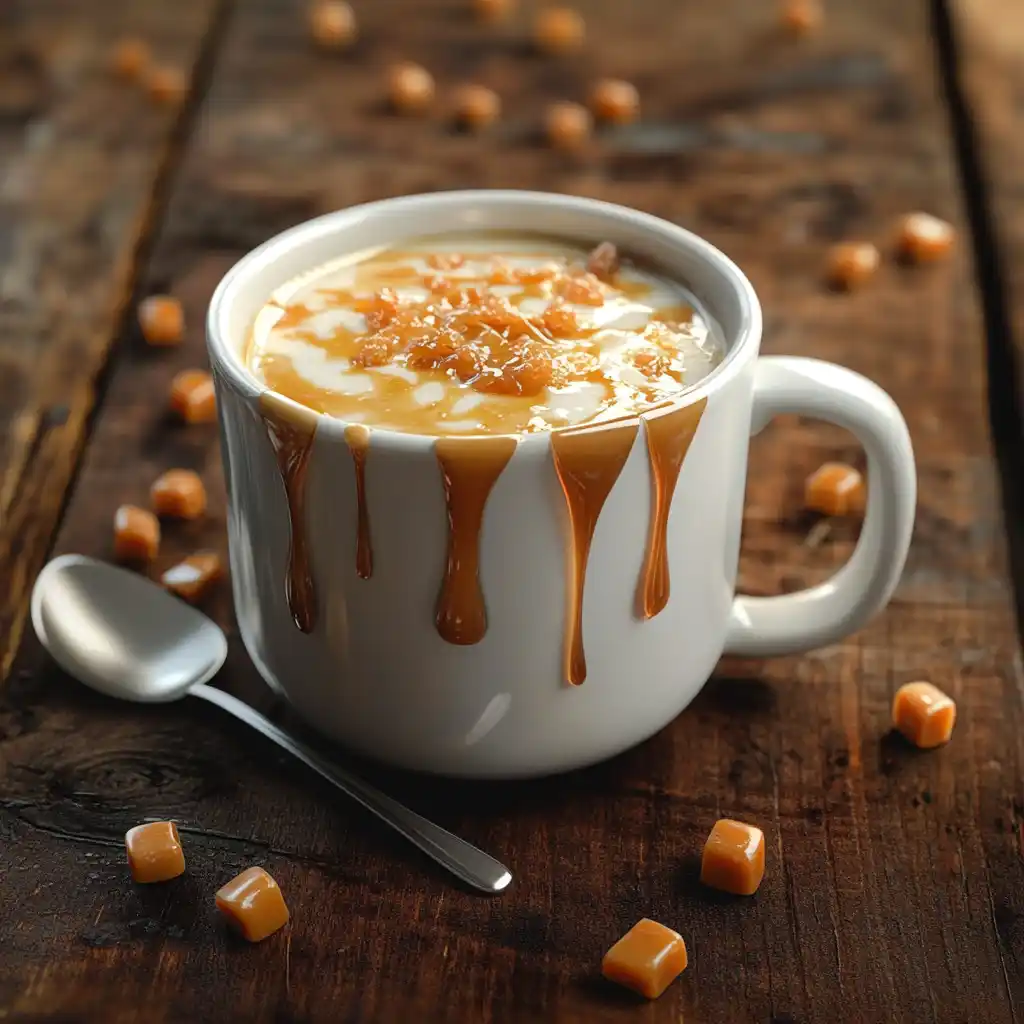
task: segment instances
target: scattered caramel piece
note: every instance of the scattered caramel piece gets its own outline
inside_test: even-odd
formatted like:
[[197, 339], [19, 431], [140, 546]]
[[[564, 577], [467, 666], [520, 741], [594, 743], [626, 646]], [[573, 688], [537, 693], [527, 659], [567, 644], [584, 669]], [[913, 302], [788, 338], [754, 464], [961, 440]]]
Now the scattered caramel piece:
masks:
[[589, 111], [582, 105], [569, 101], [559, 101], [550, 105], [545, 114], [545, 133], [549, 142], [554, 148], [564, 151], [572, 151], [580, 149], [591, 135], [592, 121]]
[[703, 884], [737, 895], [751, 895], [755, 893], [763, 878], [765, 867], [764, 833], [757, 827], [729, 819], [720, 819], [715, 824], [703, 848], [700, 880]]
[[843, 516], [862, 510], [864, 503], [864, 486], [862, 474], [853, 467], [843, 463], [827, 462], [807, 478], [805, 485], [805, 508], [832, 516]]
[[806, 36], [819, 28], [823, 20], [823, 12], [820, 0], [784, 0], [781, 15], [781, 22], [784, 29], [794, 36]]
[[494, 23], [503, 19], [510, 13], [513, 6], [513, 0], [473, 0], [473, 8], [478, 18], [482, 21]]
[[602, 281], [610, 281], [618, 272], [620, 265], [620, 260], [617, 248], [613, 243], [606, 241], [596, 246], [588, 256], [586, 270]]
[[562, 277], [554, 283], [553, 293], [569, 303], [594, 306], [601, 306], [604, 301], [604, 292], [596, 276], [589, 272], [572, 274]]
[[110, 62], [111, 70], [116, 76], [125, 80], [135, 82], [139, 81], [150, 60], [150, 49], [144, 41], [137, 38], [125, 38], [118, 42], [112, 52]]
[[289, 913], [277, 882], [261, 867], [250, 867], [217, 891], [215, 900], [217, 908], [227, 920], [244, 938], [253, 943], [261, 941], [284, 926], [289, 919]]
[[405, 62], [392, 67], [389, 73], [388, 90], [391, 103], [398, 112], [405, 114], [423, 114], [433, 102], [435, 91], [434, 79], [426, 69], [419, 65], [409, 62]]
[[590, 95], [590, 107], [596, 119], [617, 124], [627, 124], [637, 119], [640, 107], [639, 93], [634, 85], [627, 81], [615, 79], [602, 79], [595, 84]]
[[147, 562], [156, 557], [159, 549], [161, 533], [158, 519], [152, 512], [126, 503], [117, 509], [114, 519], [114, 554], [118, 560], [130, 562]]
[[169, 346], [178, 344], [182, 339], [184, 331], [184, 313], [180, 302], [175, 297], [164, 295], [153, 295], [143, 300], [138, 306], [138, 320], [144, 337], [147, 343], [153, 346]]
[[207, 500], [204, 486], [198, 474], [190, 470], [180, 469], [173, 469], [164, 473], [152, 484], [150, 493], [153, 509], [157, 515], [186, 519], [196, 519], [205, 512]]
[[173, 594], [193, 604], [203, 599], [208, 591], [223, 575], [219, 556], [212, 551], [199, 551], [168, 569], [160, 578], [160, 582]]
[[454, 101], [455, 115], [459, 124], [472, 131], [480, 131], [494, 123], [500, 115], [501, 105], [500, 98], [496, 92], [484, 86], [476, 84], [469, 84], [460, 87], [456, 92]]
[[916, 263], [933, 262], [946, 256], [952, 248], [955, 238], [955, 230], [951, 224], [927, 213], [915, 212], [906, 215], [899, 221], [897, 239], [897, 248], [903, 258]]
[[688, 959], [684, 941], [678, 933], [650, 919], [644, 918], [635, 925], [607, 951], [602, 961], [602, 973], [607, 980], [629, 988], [649, 999], [657, 999], [686, 967]]
[[898, 689], [893, 700], [892, 717], [894, 726], [913, 744], [924, 749], [934, 748], [948, 742], [951, 737], [956, 718], [956, 704], [951, 698], [929, 682], [919, 681], [905, 684]]
[[647, 377], [653, 379], [665, 374], [670, 367], [671, 361], [667, 355], [650, 349], [643, 349], [634, 353], [632, 357], [633, 364]]
[[558, 305], [550, 305], [541, 316], [541, 322], [545, 330], [554, 337], [573, 337], [579, 332], [579, 324], [575, 312]]
[[144, 823], [132, 828], [125, 834], [125, 844], [129, 867], [134, 881], [141, 883], [150, 883], [166, 881], [181, 875], [185, 869], [184, 855], [175, 823], [167, 821]]
[[844, 242], [834, 246], [829, 250], [827, 264], [827, 274], [829, 282], [834, 286], [846, 290], [850, 290], [863, 283], [874, 274], [880, 264], [880, 253], [875, 245], [865, 242]]
[[314, 0], [309, 12], [309, 28], [314, 43], [322, 49], [329, 51], [337, 51], [345, 49], [353, 43], [357, 34], [357, 26], [354, 12], [349, 4], [338, 0]]
[[579, 50], [583, 43], [585, 35], [585, 23], [581, 15], [571, 8], [557, 7], [549, 7], [540, 11], [534, 25], [534, 40], [537, 47], [543, 52], [550, 55], [563, 55]]
[[156, 67], [149, 72], [146, 82], [147, 91], [153, 101], [163, 105], [169, 105], [179, 103], [183, 100], [187, 92], [187, 82], [183, 73], [179, 69], [168, 67]]
[[465, 264], [465, 256], [457, 253], [433, 253], [427, 256], [426, 261], [427, 265], [433, 269], [444, 271], [453, 270], [460, 268]]
[[179, 373], [173, 378], [170, 395], [170, 409], [186, 423], [199, 423], [212, 422], [216, 417], [216, 406], [214, 385], [212, 375], [205, 370], [186, 370]]

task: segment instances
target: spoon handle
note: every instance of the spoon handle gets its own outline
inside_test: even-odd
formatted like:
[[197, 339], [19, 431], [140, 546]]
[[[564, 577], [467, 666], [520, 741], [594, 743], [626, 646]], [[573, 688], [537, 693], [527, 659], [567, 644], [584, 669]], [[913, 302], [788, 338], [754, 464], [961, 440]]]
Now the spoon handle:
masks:
[[505, 889], [511, 881], [511, 874], [504, 865], [470, 844], [436, 825], [325, 758], [281, 729], [248, 705], [222, 690], [203, 684], [197, 684], [190, 688], [189, 693], [212, 703], [258, 731], [286, 750], [404, 836], [432, 858], [470, 886], [489, 894], [495, 894]]

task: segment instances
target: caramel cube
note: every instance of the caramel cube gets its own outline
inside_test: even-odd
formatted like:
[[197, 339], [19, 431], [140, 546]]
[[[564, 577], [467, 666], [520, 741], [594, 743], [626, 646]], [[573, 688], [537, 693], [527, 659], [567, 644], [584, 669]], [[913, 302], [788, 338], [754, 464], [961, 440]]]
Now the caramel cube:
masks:
[[150, 50], [145, 42], [136, 38], [126, 38], [118, 42], [112, 52], [110, 63], [111, 69], [116, 76], [129, 81], [138, 81], [141, 77], [150, 60]]
[[832, 247], [828, 255], [827, 275], [829, 281], [834, 287], [845, 290], [851, 290], [867, 281], [877, 270], [880, 263], [880, 255], [876, 246], [867, 242], [843, 242]]
[[215, 391], [212, 375], [205, 370], [185, 370], [176, 375], [172, 382], [170, 396], [170, 408], [182, 420], [187, 423], [197, 423], [212, 422], [216, 417]]
[[162, 585], [171, 592], [189, 602], [196, 602], [202, 599], [210, 587], [222, 576], [222, 565], [219, 556], [212, 552], [197, 552], [164, 572], [161, 578]]
[[289, 912], [277, 883], [263, 868], [259, 866], [248, 868], [220, 889], [216, 895], [216, 906], [231, 925], [249, 942], [259, 942], [281, 928], [289, 920]]
[[161, 534], [159, 521], [152, 512], [126, 503], [117, 509], [114, 519], [114, 554], [118, 560], [130, 562], [149, 562], [158, 554]]
[[151, 486], [150, 495], [154, 511], [160, 516], [188, 519], [198, 518], [205, 512], [207, 500], [204, 486], [198, 474], [190, 470], [172, 469], [161, 475]]
[[862, 475], [854, 467], [841, 463], [828, 462], [824, 464], [809, 477], [805, 484], [805, 505], [808, 509], [832, 516], [848, 515], [861, 510], [864, 504], [864, 484]]
[[184, 313], [180, 302], [175, 297], [164, 295], [152, 295], [143, 300], [138, 306], [138, 319], [144, 338], [149, 345], [160, 347], [176, 345], [181, 342], [184, 332]]
[[955, 238], [955, 230], [951, 224], [930, 214], [922, 212], [914, 212], [904, 216], [899, 223], [897, 237], [897, 248], [902, 257], [910, 262], [921, 263], [936, 261], [946, 256], [952, 248]]
[[125, 834], [125, 844], [129, 867], [134, 881], [141, 883], [150, 883], [166, 881], [181, 875], [185, 869], [185, 861], [176, 825], [168, 821], [141, 824], [132, 828]]
[[602, 973], [606, 979], [629, 988], [649, 999], [656, 999], [687, 966], [687, 953], [684, 941], [678, 933], [655, 921], [643, 918], [608, 950], [602, 961]]
[[757, 827], [729, 819], [721, 819], [715, 823], [703, 849], [700, 879], [705, 885], [737, 895], [751, 895], [755, 893], [763, 878], [765, 867], [765, 848], [763, 832]]
[[781, 21], [785, 30], [794, 36], [803, 37], [816, 30], [821, 26], [823, 19], [823, 11], [819, 0], [785, 0], [780, 13]]
[[948, 742], [951, 737], [956, 718], [956, 704], [951, 698], [929, 682], [919, 681], [906, 684], [898, 689], [894, 697], [892, 714], [894, 726], [913, 744], [924, 749], [934, 748]]

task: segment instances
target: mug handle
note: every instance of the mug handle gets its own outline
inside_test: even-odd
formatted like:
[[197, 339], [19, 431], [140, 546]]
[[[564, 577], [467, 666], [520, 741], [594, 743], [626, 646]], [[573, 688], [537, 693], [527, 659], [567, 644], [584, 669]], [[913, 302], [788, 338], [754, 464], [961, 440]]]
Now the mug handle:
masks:
[[787, 357], [761, 357], [756, 364], [751, 433], [756, 435], [777, 413], [797, 413], [828, 421], [851, 431], [863, 445], [867, 456], [867, 507], [861, 535], [849, 561], [824, 583], [795, 593], [767, 598], [738, 595], [734, 600], [725, 648], [726, 653], [743, 656], [766, 657], [802, 652], [834, 643], [858, 629], [888, 602], [899, 581], [910, 544], [916, 505], [916, 476], [912, 447], [907, 424], [893, 400], [877, 385], [853, 371], [815, 359]]

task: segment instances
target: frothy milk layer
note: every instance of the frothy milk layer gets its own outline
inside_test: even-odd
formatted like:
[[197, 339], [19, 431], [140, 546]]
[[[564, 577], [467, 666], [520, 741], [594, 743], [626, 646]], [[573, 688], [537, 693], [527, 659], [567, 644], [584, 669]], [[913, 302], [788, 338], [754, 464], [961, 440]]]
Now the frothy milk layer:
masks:
[[617, 418], [663, 404], [707, 375], [722, 358], [719, 339], [684, 289], [668, 280], [625, 263], [617, 267], [597, 258], [588, 265], [588, 252], [545, 239], [490, 235], [429, 238], [394, 249], [353, 254], [289, 281], [272, 295], [255, 321], [247, 354], [248, 367], [270, 388], [315, 410], [349, 421], [405, 432], [445, 435], [535, 432]]

